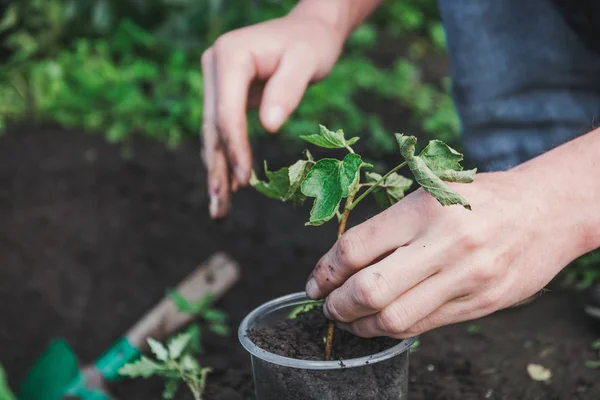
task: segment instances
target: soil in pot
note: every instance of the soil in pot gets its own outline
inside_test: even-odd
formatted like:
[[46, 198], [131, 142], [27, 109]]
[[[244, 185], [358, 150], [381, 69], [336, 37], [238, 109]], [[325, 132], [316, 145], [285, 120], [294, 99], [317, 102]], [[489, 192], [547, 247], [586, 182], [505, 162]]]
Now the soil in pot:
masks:
[[[344, 360], [374, 355], [398, 344], [400, 340], [384, 337], [365, 339], [336, 328], [332, 350], [332, 358], [338, 362], [340, 368], [335, 370], [311, 370], [284, 367], [255, 359], [254, 363], [256, 388], [258, 400], [285, 399], [326, 399], [330, 400], [345, 399], [376, 399], [381, 400], [392, 399], [396, 400], [405, 398], [407, 381], [408, 352], [377, 363], [366, 361], [364, 366], [345, 368]], [[320, 308], [314, 308], [308, 311], [300, 313], [293, 319], [282, 320], [272, 326], [247, 330], [247, 337], [259, 347], [275, 354], [300, 360], [323, 360], [328, 322]]]

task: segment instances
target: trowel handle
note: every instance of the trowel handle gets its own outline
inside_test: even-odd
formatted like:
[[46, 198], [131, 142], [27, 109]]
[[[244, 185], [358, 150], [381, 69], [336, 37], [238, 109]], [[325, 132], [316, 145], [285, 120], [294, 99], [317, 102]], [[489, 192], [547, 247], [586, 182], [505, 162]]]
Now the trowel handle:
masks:
[[[209, 293], [214, 301], [218, 299], [239, 279], [240, 271], [239, 265], [225, 253], [217, 253], [201, 265], [181, 282], [176, 289], [178, 293], [191, 302], [198, 301]], [[127, 332], [126, 337], [130, 344], [143, 352], [147, 350], [147, 337], [162, 341], [190, 322], [193, 316], [179, 311], [171, 298], [165, 297], [137, 323]]]

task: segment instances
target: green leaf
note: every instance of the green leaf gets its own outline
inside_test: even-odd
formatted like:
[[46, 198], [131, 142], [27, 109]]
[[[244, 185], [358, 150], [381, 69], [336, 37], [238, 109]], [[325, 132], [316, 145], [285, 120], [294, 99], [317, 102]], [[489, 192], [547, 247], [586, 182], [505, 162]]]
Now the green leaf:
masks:
[[[459, 194], [447, 185], [433, 170], [439, 171], [445, 167], [451, 166], [455, 166], [455, 157], [450, 151], [450, 155], [440, 150], [439, 145], [434, 145], [428, 152], [424, 152], [427, 162], [420, 156], [415, 156], [416, 137], [396, 134], [396, 139], [399, 145], [401, 153], [414, 175], [415, 179], [420, 186], [438, 200], [438, 202], [444, 206], [456, 204], [460, 204], [467, 209], [471, 209], [469, 203]], [[433, 166], [434, 170], [431, 169], [429, 165]], [[444, 171], [448, 171], [447, 167]]]
[[[380, 206], [384, 209], [396, 203], [404, 197], [406, 192], [411, 186], [414, 181], [396, 173], [393, 173], [389, 176], [372, 191], [372, 193]], [[366, 172], [366, 181], [369, 183], [375, 183], [382, 179], [382, 175], [372, 172]]]
[[196, 324], [192, 324], [186, 329], [185, 333], [190, 335], [190, 341], [188, 347], [188, 352], [194, 354], [202, 352], [201, 334], [201, 330], [200, 325]]
[[165, 387], [162, 395], [164, 399], [165, 399], [169, 400], [174, 398], [179, 386], [179, 380], [175, 378], [171, 378], [166, 380]]
[[228, 319], [226, 313], [220, 310], [214, 309], [209, 309], [204, 312], [202, 316], [206, 321], [215, 322], [224, 322]]
[[259, 180], [253, 171], [249, 183], [257, 190], [268, 197], [284, 201], [293, 200], [297, 202], [301, 202], [305, 199], [300, 191], [300, 187], [302, 182], [305, 178], [314, 164], [311, 154], [307, 151], [306, 154], [307, 160], [300, 160], [289, 167], [285, 167], [275, 172], [269, 171], [266, 161], [264, 163], [265, 174], [269, 181], [267, 182]]
[[591, 347], [596, 350], [600, 350], [600, 339], [597, 339], [599, 340], [595, 340], [592, 344]]
[[251, 176], [250, 183], [256, 190], [268, 197], [273, 199], [282, 200], [287, 194], [290, 188], [289, 173], [289, 169], [286, 167], [274, 172], [268, 170], [267, 162], [265, 160], [264, 165], [265, 173], [269, 181], [267, 182], [259, 180], [253, 170]]
[[182, 369], [189, 371], [196, 371], [200, 370], [200, 366], [196, 359], [190, 355], [188, 354], [187, 354], [182, 357], [180, 365]]
[[171, 359], [175, 359], [179, 358], [184, 351], [188, 345], [191, 339], [191, 334], [183, 333], [178, 335], [171, 340], [168, 345], [168, 355]]
[[472, 182], [476, 169], [465, 171], [460, 163], [463, 159], [463, 155], [439, 140], [432, 140], [419, 155], [431, 170], [441, 179], [447, 181], [468, 183]]
[[[304, 197], [300, 191], [300, 187], [303, 181], [306, 177], [310, 171], [314, 164], [314, 162], [310, 160], [300, 160], [288, 168], [288, 172], [289, 186], [287, 192], [283, 198], [284, 202], [290, 199], [303, 200], [303, 196]], [[310, 153], [307, 152], [307, 154], [311, 159]]]
[[321, 159], [314, 165], [301, 185], [301, 191], [305, 196], [316, 198], [310, 213], [310, 218], [307, 225], [319, 226], [330, 220], [337, 213], [341, 199], [348, 197], [349, 192], [358, 181], [360, 167], [368, 164], [363, 163], [359, 155], [350, 153], [341, 161], [329, 158]]
[[17, 24], [18, 20], [18, 10], [17, 5], [18, 4], [14, 3], [5, 8], [4, 15], [0, 21], [0, 32], [3, 32], [12, 28]]
[[175, 304], [179, 311], [193, 316], [197, 316], [202, 314], [210, 306], [213, 301], [213, 297], [211, 293], [208, 293], [196, 302], [191, 302], [183, 296], [178, 292], [174, 290], [169, 290], [167, 294]]
[[288, 319], [293, 319], [297, 317], [300, 313], [306, 312], [316, 307], [318, 307], [322, 306], [323, 302], [322, 300], [318, 301], [314, 301], [303, 304], [300, 305], [294, 308], [288, 315]]
[[600, 369], [600, 361], [586, 361], [584, 364], [587, 368], [596, 369]]
[[150, 348], [158, 360], [162, 361], [166, 361], [168, 358], [169, 354], [167, 349], [159, 342], [154, 339], [148, 337], [147, 341]]
[[346, 140], [343, 130], [340, 129], [334, 132], [328, 129], [323, 125], [319, 125], [319, 133], [310, 135], [301, 135], [300, 138], [308, 142], [324, 148], [348, 148], [352, 145], [356, 143], [359, 139], [358, 137], [354, 137], [350, 139]]
[[8, 385], [7, 379], [3, 368], [0, 365], [0, 400], [16, 400], [16, 398]]
[[191, 313], [192, 308], [189, 302], [185, 297], [175, 290], [169, 290], [167, 293], [168, 297], [173, 301], [179, 311], [185, 313]]
[[147, 378], [154, 375], [159, 373], [165, 371], [166, 368], [162, 365], [145, 356], [143, 356], [136, 361], [132, 363], [127, 364], [122, 367], [118, 371], [120, 375], [132, 378], [140, 377], [143, 378]]
[[229, 328], [226, 324], [220, 323], [214, 323], [209, 325], [209, 329], [214, 333], [219, 336], [223, 336], [224, 337], [229, 336], [230, 332]]

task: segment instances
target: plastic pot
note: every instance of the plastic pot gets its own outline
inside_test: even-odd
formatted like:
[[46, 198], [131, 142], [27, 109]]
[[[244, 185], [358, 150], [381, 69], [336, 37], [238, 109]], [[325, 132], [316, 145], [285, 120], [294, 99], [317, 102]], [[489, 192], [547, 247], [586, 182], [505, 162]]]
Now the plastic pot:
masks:
[[366, 400], [370, 399], [385, 400], [407, 399], [408, 377], [409, 349], [415, 338], [403, 340], [393, 347], [373, 355], [352, 359], [325, 361], [302, 360], [281, 356], [267, 351], [255, 345], [246, 334], [249, 329], [271, 326], [288, 317], [290, 313], [300, 305], [311, 303], [304, 292], [292, 294], [269, 301], [252, 311], [241, 323], [238, 333], [241, 344], [250, 353], [254, 379], [256, 400], [344, 400], [355, 399]]

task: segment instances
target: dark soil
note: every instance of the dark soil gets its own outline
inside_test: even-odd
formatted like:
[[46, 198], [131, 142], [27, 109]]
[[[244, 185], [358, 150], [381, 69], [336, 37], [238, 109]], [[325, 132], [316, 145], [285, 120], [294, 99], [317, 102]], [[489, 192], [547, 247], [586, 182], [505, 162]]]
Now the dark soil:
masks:
[[[335, 328], [332, 350], [332, 360], [339, 360], [335, 370], [319, 371], [284, 367], [255, 359], [254, 368], [257, 373], [256, 387], [257, 395], [266, 400], [276, 400], [284, 398], [289, 400], [322, 399], [334, 400], [363, 399], [395, 400], [405, 398], [407, 393], [407, 354], [400, 354], [398, 359], [387, 360], [381, 363], [373, 363], [368, 360], [360, 367], [347, 368], [343, 360], [373, 355], [392, 347], [401, 341], [383, 337], [370, 339], [361, 338]], [[247, 335], [249, 339], [261, 348], [276, 354], [302, 360], [323, 360], [325, 348], [323, 338], [327, 336], [328, 322], [322, 311], [322, 307], [299, 313], [295, 319], [282, 320], [271, 326], [265, 326], [248, 330]]]
[[[251, 329], [246, 333], [250, 340], [259, 347], [276, 354], [292, 358], [304, 360], [322, 360], [325, 352], [325, 345], [322, 339], [327, 336], [328, 322], [320, 307], [308, 311], [299, 313], [296, 318], [281, 321], [274, 326], [255, 329]], [[336, 328], [334, 332], [335, 339], [332, 344], [332, 359], [339, 360], [363, 357], [372, 355], [392, 347], [401, 341], [383, 337], [371, 339], [364, 339]]]
[[[52, 338], [65, 336], [83, 362], [90, 362], [100, 354], [187, 273], [217, 250], [227, 251], [244, 267], [240, 282], [216, 305], [228, 313], [233, 333], [244, 315], [265, 301], [303, 289], [307, 275], [335, 238], [335, 226], [305, 227], [308, 210], [269, 200], [247, 189], [236, 194], [231, 216], [220, 223], [208, 219], [204, 175], [196, 143], [191, 143], [174, 152], [167, 152], [161, 145], [142, 142], [135, 145], [132, 159], [122, 159], [117, 149], [92, 136], [53, 129], [31, 130], [22, 128], [0, 137], [0, 362], [5, 366], [14, 389], [34, 360]], [[600, 336], [600, 328], [586, 320], [573, 293], [556, 290], [544, 294], [533, 304], [517, 309], [500, 312], [476, 322], [479, 329], [466, 329], [470, 324], [457, 324], [422, 335], [420, 348], [411, 354], [409, 391], [411, 400], [468, 400], [472, 399], [513, 400], [595, 400], [600, 398], [600, 371], [584, 368], [584, 361], [598, 358], [589, 345]], [[252, 399], [253, 386], [249, 357], [234, 335], [223, 339], [206, 333], [201, 363], [212, 366], [206, 400]], [[125, 381], [114, 386], [114, 392], [120, 399], [143, 400], [159, 399], [162, 391], [160, 379]], [[292, 160], [287, 154], [281, 154], [280, 139], [271, 137], [256, 146], [258, 161], [266, 156], [273, 168]], [[529, 363], [539, 363], [552, 370], [552, 381], [545, 383], [532, 381], [525, 370]], [[370, 205], [350, 217], [355, 224], [378, 212]], [[189, 398], [182, 387], [179, 398]]]

